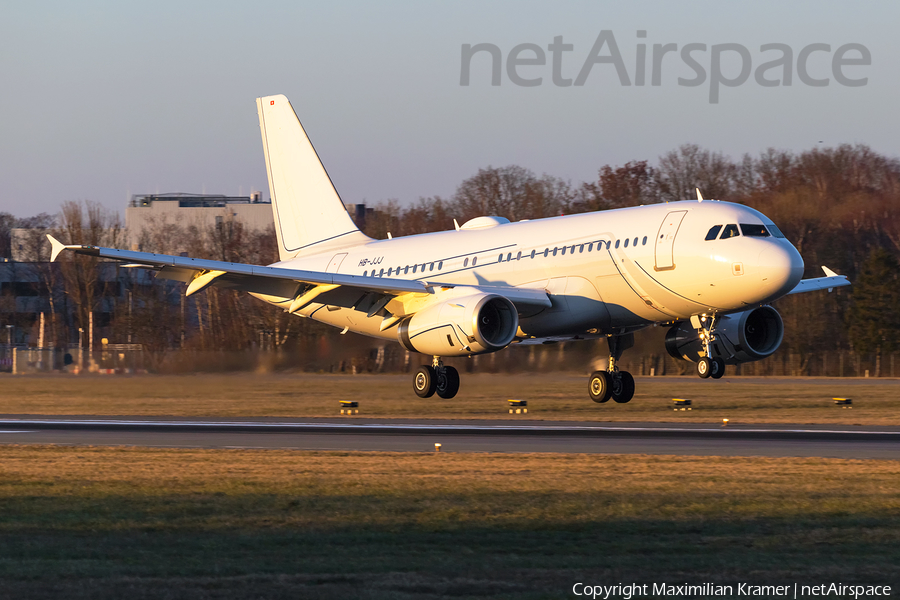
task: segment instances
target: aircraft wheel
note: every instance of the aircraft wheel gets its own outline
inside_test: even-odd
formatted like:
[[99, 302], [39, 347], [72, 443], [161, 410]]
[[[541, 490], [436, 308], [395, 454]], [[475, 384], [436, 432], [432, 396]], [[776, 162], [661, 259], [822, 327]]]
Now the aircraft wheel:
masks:
[[611, 395], [609, 374], [605, 371], [596, 371], [590, 376], [589, 387], [589, 393], [592, 400], [597, 403], [604, 403], [608, 401]]
[[614, 401], [618, 403], [627, 403], [633, 398], [635, 390], [635, 384], [632, 374], [622, 371], [619, 374], [618, 381], [615, 381], [611, 387], [611, 394]]
[[458, 371], [454, 367], [448, 366], [443, 369], [443, 373], [437, 375], [436, 382], [436, 392], [438, 396], [445, 399], [449, 399], [455, 397], [459, 389], [460, 383], [460, 379]]
[[717, 357], [712, 360], [711, 369], [711, 377], [714, 379], [720, 379], [725, 373], [725, 364], [723, 359]]
[[712, 369], [712, 364], [711, 360], [707, 357], [702, 357], [697, 364], [697, 372], [700, 377], [704, 379], [710, 377]]
[[437, 378], [434, 368], [428, 365], [424, 365], [416, 371], [414, 378], [414, 388], [417, 395], [422, 398], [426, 398], [430, 397], [435, 393], [437, 385]]

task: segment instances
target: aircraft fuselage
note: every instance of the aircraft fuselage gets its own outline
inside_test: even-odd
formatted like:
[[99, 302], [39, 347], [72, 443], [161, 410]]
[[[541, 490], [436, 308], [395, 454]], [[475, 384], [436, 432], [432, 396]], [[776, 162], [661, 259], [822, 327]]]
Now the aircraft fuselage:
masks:
[[[725, 314], [763, 305], [787, 293], [802, 279], [803, 261], [795, 248], [762, 213], [743, 205], [714, 201], [685, 201], [509, 223], [481, 217], [456, 230], [375, 241], [347, 248], [334, 247], [324, 252], [283, 261], [272, 266], [364, 276], [426, 281], [432, 285], [486, 285], [547, 290], [553, 306], [520, 315], [518, 338], [574, 335], [588, 331], [598, 334], [623, 333], [653, 324], [687, 319], [697, 314]], [[298, 312], [304, 316], [359, 333], [396, 340], [396, 332], [379, 330], [382, 319], [354, 309], [329, 305], [327, 296]], [[265, 300], [282, 306], [292, 298], [265, 296]], [[713, 239], [706, 239], [714, 226], [722, 226]], [[335, 293], [355, 293], [351, 289]]]

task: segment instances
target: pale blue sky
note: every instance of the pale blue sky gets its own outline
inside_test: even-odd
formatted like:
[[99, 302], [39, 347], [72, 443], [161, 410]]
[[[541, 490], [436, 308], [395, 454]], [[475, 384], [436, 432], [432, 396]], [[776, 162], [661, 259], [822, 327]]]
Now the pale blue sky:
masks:
[[[95, 2], [6, 3], [0, 29], [0, 209], [21, 216], [57, 211], [62, 201], [87, 199], [121, 211], [131, 193], [174, 192], [244, 194], [255, 188], [268, 193], [254, 98], [283, 92], [291, 100], [345, 202], [412, 201], [423, 195], [451, 195], [459, 183], [482, 166], [516, 164], [578, 182], [594, 178], [600, 165], [655, 158], [683, 143], [695, 143], [736, 157], [774, 147], [800, 151], [818, 144], [864, 143], [889, 156], [900, 156], [900, 35], [900, 4], [893, 2], [753, 2], [452, 2], [199, 2], [161, 0], [151, 3]], [[832, 78], [828, 87], [807, 87], [794, 72], [792, 87], [763, 88], [751, 79], [740, 87], [722, 89], [719, 104], [709, 104], [709, 86], [679, 87], [677, 78], [694, 76], [676, 52], [664, 57], [661, 86], [621, 86], [612, 65], [596, 65], [584, 86], [558, 87], [551, 82], [550, 52], [545, 66], [519, 67], [523, 77], [544, 77], [539, 87], [518, 87], [503, 73], [501, 86], [491, 87], [486, 53], [473, 63], [471, 85], [460, 87], [461, 44], [492, 43], [506, 56], [516, 44], [535, 43], [545, 50], [557, 35], [575, 47], [564, 55], [562, 76], [574, 79], [601, 30], [612, 30], [630, 77], [634, 77], [637, 44], [737, 43], [749, 48], [754, 68], [778, 55], [760, 53], [760, 44], [784, 43], [797, 55], [808, 43], [830, 43], [832, 53], [814, 53], [809, 61], [810, 76]], [[831, 75], [831, 57], [839, 45], [861, 42], [871, 51], [871, 65], [845, 68], [850, 77], [869, 77], [866, 87], [843, 87]], [[709, 70], [710, 51], [693, 56]], [[733, 60], [722, 67], [728, 77], [739, 71]], [[647, 39], [637, 39], [636, 30], [647, 30]]]

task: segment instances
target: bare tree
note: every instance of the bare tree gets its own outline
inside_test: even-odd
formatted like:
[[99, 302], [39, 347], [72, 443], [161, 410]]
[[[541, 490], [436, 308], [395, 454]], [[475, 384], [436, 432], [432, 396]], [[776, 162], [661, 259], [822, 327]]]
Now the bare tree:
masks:
[[[117, 297], [111, 293], [115, 282], [100, 279], [98, 269], [100, 260], [96, 257], [63, 253], [58, 260], [66, 295], [72, 303], [75, 313], [76, 325], [86, 331], [88, 330], [89, 314], [96, 311], [105, 300], [108, 304], [105, 308], [112, 309]], [[107, 211], [101, 205], [87, 201], [83, 202], [68, 201], [63, 204], [55, 234], [63, 243], [114, 247], [119, 247], [123, 236], [123, 231], [118, 214]]]
[[574, 195], [566, 182], [548, 175], [539, 178], [531, 171], [515, 164], [500, 168], [486, 167], [461, 183], [454, 196], [453, 209], [458, 219], [465, 220], [484, 215], [493, 215], [505, 217], [513, 221], [559, 215], [568, 210]]
[[719, 152], [713, 152], [701, 148], [695, 144], [684, 144], [676, 150], [671, 151], [660, 157], [654, 179], [662, 201], [678, 201], [696, 197], [695, 188], [699, 188], [705, 198], [727, 199], [731, 196], [734, 186], [734, 179], [737, 168], [726, 156]]

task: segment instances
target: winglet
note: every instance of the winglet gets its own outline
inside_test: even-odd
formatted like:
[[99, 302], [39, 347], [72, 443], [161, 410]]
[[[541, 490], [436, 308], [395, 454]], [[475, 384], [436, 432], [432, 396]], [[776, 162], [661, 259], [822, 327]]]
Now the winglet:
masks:
[[826, 266], [822, 266], [823, 270], [828, 277], [834, 277], [838, 276], [837, 273], [836, 273], [827, 267]]
[[698, 187], [697, 186], [696, 190], [698, 202], [702, 202], [704, 199]]
[[66, 246], [60, 242], [51, 235], [47, 233], [47, 237], [51, 244], [51, 262], [55, 262], [58, 256], [62, 251], [66, 249]]

